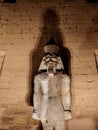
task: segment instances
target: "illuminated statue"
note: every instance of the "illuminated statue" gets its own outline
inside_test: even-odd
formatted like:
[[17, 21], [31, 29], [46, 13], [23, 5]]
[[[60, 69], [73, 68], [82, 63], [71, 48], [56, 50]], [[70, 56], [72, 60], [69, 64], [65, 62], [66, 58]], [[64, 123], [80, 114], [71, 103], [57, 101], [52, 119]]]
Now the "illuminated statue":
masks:
[[41, 120], [42, 124], [44, 130], [65, 130], [65, 120], [71, 119], [72, 118], [71, 111], [71, 105], [70, 86], [70, 77], [67, 75], [63, 73], [64, 68], [63, 65], [61, 58], [58, 56], [58, 52], [59, 48], [55, 43], [53, 39], [52, 39], [45, 45], [44, 50], [45, 54], [40, 65], [39, 70], [39, 74], [36, 75], [34, 81], [34, 96], [33, 98], [34, 102], [34, 106], [32, 116], [32, 118], [39, 120]]

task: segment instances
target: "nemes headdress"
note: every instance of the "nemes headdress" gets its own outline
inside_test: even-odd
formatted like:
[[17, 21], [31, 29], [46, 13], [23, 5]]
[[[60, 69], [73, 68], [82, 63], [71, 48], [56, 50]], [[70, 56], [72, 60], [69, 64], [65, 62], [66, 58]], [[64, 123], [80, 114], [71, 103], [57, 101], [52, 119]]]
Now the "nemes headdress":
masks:
[[58, 54], [59, 48], [59, 46], [57, 46], [53, 38], [51, 38], [44, 47], [44, 52], [47, 53], [51, 53]]
[[[59, 46], [57, 45], [56, 44], [53, 38], [51, 38], [44, 47], [44, 52], [47, 56], [48, 53], [52, 54], [56, 54], [57, 55], [59, 50]], [[64, 67], [62, 62], [61, 57], [57, 56], [58, 58], [58, 62], [57, 69], [60, 70], [64, 70]], [[45, 64], [45, 62], [44, 58], [45, 58], [44, 56], [43, 58], [40, 65], [39, 70], [40, 73], [42, 70], [46, 70], [47, 68]]]

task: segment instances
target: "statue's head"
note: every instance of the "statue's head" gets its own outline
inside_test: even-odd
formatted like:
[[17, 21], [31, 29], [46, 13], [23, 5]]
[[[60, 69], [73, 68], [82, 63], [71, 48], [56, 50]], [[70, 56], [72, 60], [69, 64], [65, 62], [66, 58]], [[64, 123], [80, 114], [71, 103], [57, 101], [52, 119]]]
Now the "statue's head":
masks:
[[54, 54], [48, 54], [43, 58], [44, 62], [45, 65], [47, 69], [48, 74], [49, 73], [56, 73], [56, 71], [58, 63], [58, 57]]
[[52, 74], [57, 73], [57, 70], [61, 71], [64, 70], [64, 67], [61, 59], [58, 55], [59, 48], [55, 43], [53, 38], [51, 38], [44, 47], [44, 50], [45, 54], [40, 65], [39, 70], [40, 71], [44, 72], [41, 70], [47, 70], [47, 73], [50, 74], [51, 73]]

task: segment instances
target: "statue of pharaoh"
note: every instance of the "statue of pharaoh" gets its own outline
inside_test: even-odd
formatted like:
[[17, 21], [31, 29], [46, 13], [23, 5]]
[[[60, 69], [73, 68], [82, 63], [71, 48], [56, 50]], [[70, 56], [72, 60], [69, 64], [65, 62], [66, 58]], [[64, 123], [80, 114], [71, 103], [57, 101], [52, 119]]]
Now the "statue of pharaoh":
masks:
[[33, 95], [34, 106], [32, 116], [33, 119], [41, 120], [43, 128], [43, 130], [65, 130], [65, 120], [71, 119], [72, 118], [71, 109], [71, 103], [70, 84], [70, 77], [67, 75], [63, 73], [64, 67], [62, 62], [61, 57], [58, 56], [58, 52], [59, 48], [55, 43], [53, 39], [52, 39], [44, 46], [44, 50], [45, 54], [40, 65], [39, 69], [39, 73], [35, 76], [34, 81], [34, 97]]

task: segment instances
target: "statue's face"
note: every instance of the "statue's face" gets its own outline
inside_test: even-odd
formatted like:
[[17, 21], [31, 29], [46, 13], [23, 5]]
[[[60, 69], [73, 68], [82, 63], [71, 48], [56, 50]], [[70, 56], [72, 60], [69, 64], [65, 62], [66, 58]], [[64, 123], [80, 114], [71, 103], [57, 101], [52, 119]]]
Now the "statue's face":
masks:
[[55, 73], [58, 62], [58, 57], [54, 54], [47, 54], [44, 58], [45, 64], [49, 73]]
[[41, 62], [39, 69], [40, 72], [42, 72], [42, 70], [47, 70], [47, 73], [49, 74], [52, 73], [50, 74], [58, 73], [57, 69], [58, 70], [62, 70], [60, 71], [64, 70], [63, 61], [62, 63], [61, 57], [57, 56], [54, 54], [46, 54], [48, 55], [44, 56]]

